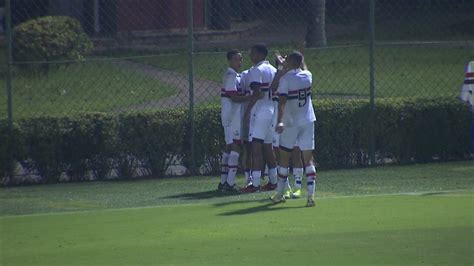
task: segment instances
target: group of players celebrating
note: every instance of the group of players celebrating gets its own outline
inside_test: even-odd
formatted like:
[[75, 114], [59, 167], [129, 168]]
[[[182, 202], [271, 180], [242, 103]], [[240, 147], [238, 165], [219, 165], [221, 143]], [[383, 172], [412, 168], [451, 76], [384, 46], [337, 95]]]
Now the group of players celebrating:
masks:
[[[218, 186], [218, 191], [227, 191], [241, 193], [251, 193], [276, 190], [276, 194], [269, 198], [275, 203], [285, 202], [288, 198], [298, 198], [302, 197], [301, 186], [304, 172], [307, 178], [307, 207], [315, 206], [314, 198], [316, 183], [316, 170], [313, 158], [313, 152], [315, 144], [314, 131], [314, 123], [316, 119], [311, 98], [312, 74], [307, 70], [302, 53], [295, 51], [285, 57], [276, 54], [276, 68], [267, 61], [268, 49], [264, 44], [254, 44], [250, 52], [250, 59], [253, 65], [250, 69], [240, 72], [242, 65], [242, 54], [236, 50], [228, 51], [227, 56], [229, 66], [224, 76], [221, 92], [221, 118], [224, 129], [226, 146], [222, 158], [221, 180]], [[235, 182], [239, 161], [239, 157], [242, 152], [246, 155], [242, 163], [245, 170], [246, 184], [245, 188], [239, 188]], [[294, 187], [291, 187], [288, 180], [290, 161], [295, 179]], [[261, 185], [262, 175], [266, 168], [268, 173], [268, 184]]]

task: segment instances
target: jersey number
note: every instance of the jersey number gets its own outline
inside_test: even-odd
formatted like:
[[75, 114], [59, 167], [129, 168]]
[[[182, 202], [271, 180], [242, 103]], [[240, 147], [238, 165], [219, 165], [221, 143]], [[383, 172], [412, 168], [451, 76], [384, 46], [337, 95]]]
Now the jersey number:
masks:
[[307, 101], [307, 94], [306, 89], [300, 89], [298, 92], [298, 101], [299, 107], [304, 107], [306, 105]]

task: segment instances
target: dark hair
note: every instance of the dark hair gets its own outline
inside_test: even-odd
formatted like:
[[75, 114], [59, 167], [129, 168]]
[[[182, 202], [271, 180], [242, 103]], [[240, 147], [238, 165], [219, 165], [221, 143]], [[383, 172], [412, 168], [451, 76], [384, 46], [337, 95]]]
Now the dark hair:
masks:
[[235, 49], [232, 50], [228, 51], [227, 54], [227, 60], [231, 60], [233, 56], [238, 54], [241, 52]]
[[292, 53], [288, 55], [288, 59], [292, 61], [297, 65], [301, 65], [303, 62], [303, 54], [301, 52], [297, 51], [293, 51]]
[[252, 46], [252, 48], [253, 50], [257, 51], [257, 52], [265, 57], [267, 57], [268, 53], [268, 51], [267, 46], [263, 43], [258, 43]]

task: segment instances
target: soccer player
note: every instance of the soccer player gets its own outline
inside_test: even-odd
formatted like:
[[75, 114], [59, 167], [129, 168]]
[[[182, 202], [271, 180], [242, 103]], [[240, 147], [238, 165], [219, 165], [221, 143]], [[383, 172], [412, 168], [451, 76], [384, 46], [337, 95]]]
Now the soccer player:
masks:
[[[261, 190], [272, 190], [276, 188], [277, 178], [276, 159], [272, 149], [273, 135], [272, 121], [275, 110], [272, 100], [272, 93], [269, 88], [277, 71], [266, 59], [268, 52], [266, 45], [262, 44], [257, 44], [251, 47], [250, 57], [254, 66], [250, 69], [248, 74], [252, 95], [249, 101], [245, 115], [250, 121], [250, 132], [249, 136], [252, 143], [252, 184], [244, 188], [241, 192], [248, 193], [253, 193]], [[264, 157], [269, 169], [269, 183], [262, 189], [260, 184], [262, 175], [263, 163], [262, 157]]]
[[[245, 159], [242, 161], [242, 165], [245, 170], [244, 171], [245, 176], [246, 180], [246, 186], [252, 185], [251, 170], [252, 161], [251, 155], [252, 157], [251, 148], [252, 148], [251, 143], [249, 140], [249, 121], [245, 119], [245, 111], [248, 105], [248, 101], [242, 103], [242, 138], [244, 151], [244, 155]], [[249, 78], [248, 74], [249, 70], [245, 70], [241, 72], [241, 80], [240, 82], [243, 93], [248, 96], [252, 94], [250, 89]]]
[[473, 157], [474, 155], [474, 61], [472, 61], [467, 64], [465, 71], [465, 78], [461, 91], [460, 99], [468, 105], [470, 109], [472, 118], [471, 121], [471, 157]]
[[278, 75], [279, 81], [278, 89], [279, 97], [279, 109], [277, 125], [275, 130], [280, 133], [280, 157], [278, 173], [278, 192], [270, 198], [274, 203], [285, 202], [284, 194], [288, 184], [288, 173], [289, 161], [292, 151], [297, 143], [302, 152], [303, 163], [306, 167], [305, 171], [308, 179], [307, 182], [308, 195], [306, 207], [310, 207], [315, 206], [314, 196], [316, 184], [316, 170], [313, 159], [314, 141], [314, 123], [316, 120], [311, 98], [312, 74], [306, 70], [302, 70], [303, 56], [300, 52], [292, 52], [284, 62], [283, 76]]
[[246, 101], [250, 98], [242, 94], [242, 90], [240, 87], [240, 82], [241, 78], [238, 72], [240, 70], [242, 63], [242, 56], [240, 52], [236, 50], [232, 50], [227, 53], [227, 58], [229, 66], [225, 73], [223, 80], [224, 87], [221, 90], [221, 121], [224, 128], [226, 147], [222, 157], [221, 172], [221, 180], [218, 186], [218, 191], [224, 191], [239, 192], [240, 190], [235, 183], [235, 178], [237, 171], [240, 153], [241, 135], [241, 126], [242, 120], [241, 111], [242, 105], [241, 103]]

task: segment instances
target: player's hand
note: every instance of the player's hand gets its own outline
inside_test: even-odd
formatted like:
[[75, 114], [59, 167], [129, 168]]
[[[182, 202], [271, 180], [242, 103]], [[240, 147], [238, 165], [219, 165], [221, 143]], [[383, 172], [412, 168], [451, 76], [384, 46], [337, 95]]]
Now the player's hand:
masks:
[[284, 130], [284, 123], [281, 122], [277, 124], [275, 128], [275, 131], [279, 134], [281, 134]]
[[284, 64], [286, 61], [286, 59], [280, 55], [279, 54], [276, 58], [277, 64], [279, 66], [284, 65]]

